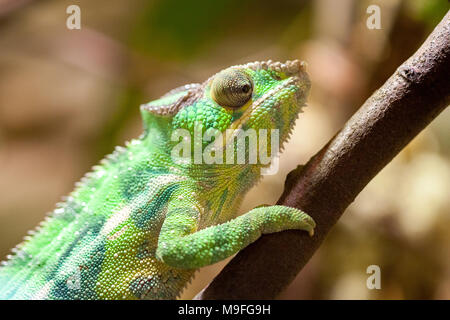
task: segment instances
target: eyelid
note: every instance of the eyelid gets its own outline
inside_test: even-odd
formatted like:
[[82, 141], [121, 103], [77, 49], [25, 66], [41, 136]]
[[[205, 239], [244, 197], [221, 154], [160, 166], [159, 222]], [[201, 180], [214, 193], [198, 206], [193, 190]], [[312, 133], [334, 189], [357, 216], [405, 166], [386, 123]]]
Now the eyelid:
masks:
[[[235, 109], [243, 106], [251, 99], [253, 92], [253, 82], [249, 74], [239, 69], [227, 69], [217, 74], [211, 83], [210, 92], [211, 97], [215, 102], [221, 106]], [[243, 85], [249, 86], [249, 90], [246, 91], [242, 90]]]

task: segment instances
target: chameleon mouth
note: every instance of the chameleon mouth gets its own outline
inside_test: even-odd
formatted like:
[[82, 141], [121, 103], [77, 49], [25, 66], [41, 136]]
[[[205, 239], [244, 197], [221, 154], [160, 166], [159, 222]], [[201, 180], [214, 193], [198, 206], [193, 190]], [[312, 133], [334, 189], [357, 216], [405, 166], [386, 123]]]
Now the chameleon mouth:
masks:
[[[252, 103], [238, 119], [231, 124], [229, 129], [233, 130], [233, 134], [225, 136], [223, 136], [224, 145], [226, 145], [235, 138], [244, 124], [248, 122], [253, 113], [257, 109], [278, 92], [290, 86], [295, 86], [299, 88], [294, 95], [295, 102], [294, 103], [297, 107], [295, 118], [296, 119], [302, 111], [302, 108], [306, 105], [305, 101], [311, 85], [308, 74], [306, 72], [306, 63], [298, 60], [289, 61], [289, 60], [284, 63], [278, 62], [272, 62], [272, 60], [257, 62], [253, 62], [242, 65], [236, 66], [236, 68], [248, 68], [254, 70], [269, 69], [286, 74], [287, 78], [284, 82], [267, 92], [261, 97]], [[289, 138], [292, 128], [290, 128], [286, 137], [282, 138], [283, 142]], [[280, 102], [272, 107], [274, 108], [280, 108], [281, 102]]]
[[[230, 125], [230, 129], [241, 129], [243, 125], [248, 121], [254, 111], [262, 105], [276, 93], [285, 88], [292, 85], [299, 85], [300, 81], [299, 76], [293, 76], [288, 80], [272, 89], [267, 92], [261, 97], [252, 103], [250, 107], [245, 110], [241, 117], [236, 120]], [[274, 108], [279, 108], [279, 104], [275, 105], [274, 104]]]
[[[272, 60], [266, 60], [268, 61], [246, 63], [245, 65], [235, 66], [238, 68], [248, 68], [253, 70], [270, 69], [279, 72], [285, 73], [288, 78], [281, 84], [266, 93], [261, 97], [255, 101], [252, 102], [251, 106], [247, 109], [245, 111], [241, 117], [231, 124], [230, 129], [241, 129], [244, 123], [248, 121], [254, 111], [263, 104], [270, 98], [280, 91], [287, 87], [294, 85], [299, 88], [295, 94], [295, 102], [299, 108], [298, 112], [301, 112], [301, 108], [305, 105], [306, 96], [310, 88], [310, 81], [305, 69], [306, 69], [306, 63], [298, 60], [289, 60], [284, 63], [278, 62], [272, 62]], [[273, 107], [278, 108], [280, 104], [278, 104]]]
[[[256, 71], [259, 70], [273, 70], [277, 72], [281, 72], [285, 74], [287, 78], [291, 77], [291, 81], [288, 85], [296, 85], [299, 89], [296, 94], [297, 103], [301, 106], [303, 106], [305, 102], [307, 93], [308, 93], [311, 86], [311, 83], [308, 75], [306, 71], [307, 63], [303, 61], [297, 60], [288, 60], [284, 63], [278, 62], [273, 62], [272, 60], [251, 62], [243, 65], [235, 66], [238, 68], [248, 68]], [[274, 90], [282, 89], [282, 87], [279, 87]], [[268, 98], [265, 95], [262, 99]]]

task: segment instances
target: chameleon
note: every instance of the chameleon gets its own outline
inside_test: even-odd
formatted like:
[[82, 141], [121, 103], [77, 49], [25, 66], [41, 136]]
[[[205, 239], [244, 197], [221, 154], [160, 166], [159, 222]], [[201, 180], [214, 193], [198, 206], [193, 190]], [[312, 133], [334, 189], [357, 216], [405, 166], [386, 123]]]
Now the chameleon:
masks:
[[[251, 130], [258, 132], [277, 130], [280, 147], [288, 140], [295, 122], [304, 106], [311, 86], [304, 62], [297, 60], [282, 63], [269, 60], [238, 65], [226, 68], [200, 83], [186, 85], [172, 90], [158, 99], [142, 105], [140, 109], [143, 123], [143, 133], [137, 138], [125, 143], [125, 147], [118, 147], [75, 184], [75, 189], [58, 204], [53, 211], [12, 250], [0, 267], [0, 299], [76, 300], [93, 299], [176, 299], [191, 280], [198, 269], [230, 257], [263, 235], [289, 229], [304, 230], [312, 236], [315, 225], [315, 220], [299, 209], [278, 205], [257, 207], [242, 215], [236, 215], [246, 192], [258, 182], [267, 163], [245, 161], [201, 163], [195, 162], [193, 148], [205, 152], [208, 147], [217, 156], [226, 151], [224, 146], [233, 147], [232, 157], [241, 151], [248, 158], [251, 151], [251, 143], [239, 144], [236, 136], [226, 134], [230, 130], [244, 132]], [[177, 140], [172, 136], [181, 130], [189, 135], [201, 134], [215, 130], [214, 139], [189, 140], [187, 136]], [[173, 150], [187, 139], [185, 157], [173, 157]], [[270, 150], [271, 143], [259, 143]]]

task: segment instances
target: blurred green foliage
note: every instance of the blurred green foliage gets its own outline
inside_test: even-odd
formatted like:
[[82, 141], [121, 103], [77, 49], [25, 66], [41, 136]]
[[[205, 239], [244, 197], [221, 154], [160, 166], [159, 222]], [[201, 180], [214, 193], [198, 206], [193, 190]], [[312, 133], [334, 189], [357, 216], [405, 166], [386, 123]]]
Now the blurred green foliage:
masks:
[[[168, 60], [172, 59], [185, 60], [190, 58], [213, 46], [225, 36], [231, 33], [237, 37], [265, 37], [268, 33], [272, 35], [273, 41], [277, 42], [276, 33], [280, 34], [292, 21], [308, 1], [279, 0], [275, 2], [270, 0], [200, 0], [190, 1], [168, 0], [166, 1], [150, 1], [144, 7], [131, 36], [131, 44], [141, 50], [161, 59]], [[237, 48], [228, 48], [232, 50]]]
[[439, 22], [442, 18], [442, 13], [448, 11], [450, 8], [450, 2], [447, 0], [415, 0], [411, 1], [414, 8], [414, 13], [416, 18], [426, 23], [429, 29], [433, 29]]

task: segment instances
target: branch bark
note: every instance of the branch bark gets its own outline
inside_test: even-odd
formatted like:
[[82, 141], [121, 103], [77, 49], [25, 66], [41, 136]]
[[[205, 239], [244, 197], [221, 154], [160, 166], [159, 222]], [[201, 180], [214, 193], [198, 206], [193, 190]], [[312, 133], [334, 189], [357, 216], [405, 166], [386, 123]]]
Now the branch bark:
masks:
[[400, 66], [381, 88], [376, 91], [351, 118], [337, 135], [313, 157], [309, 161], [302, 170], [294, 170], [287, 177], [284, 192], [277, 203], [298, 208], [311, 215], [317, 223], [315, 236], [310, 237], [304, 232], [293, 230], [263, 236], [255, 242], [237, 254], [212, 282], [194, 299], [273, 299], [293, 280], [319, 247], [327, 234], [348, 206], [375, 175], [385, 166], [450, 103], [450, 10], [416, 53]]

